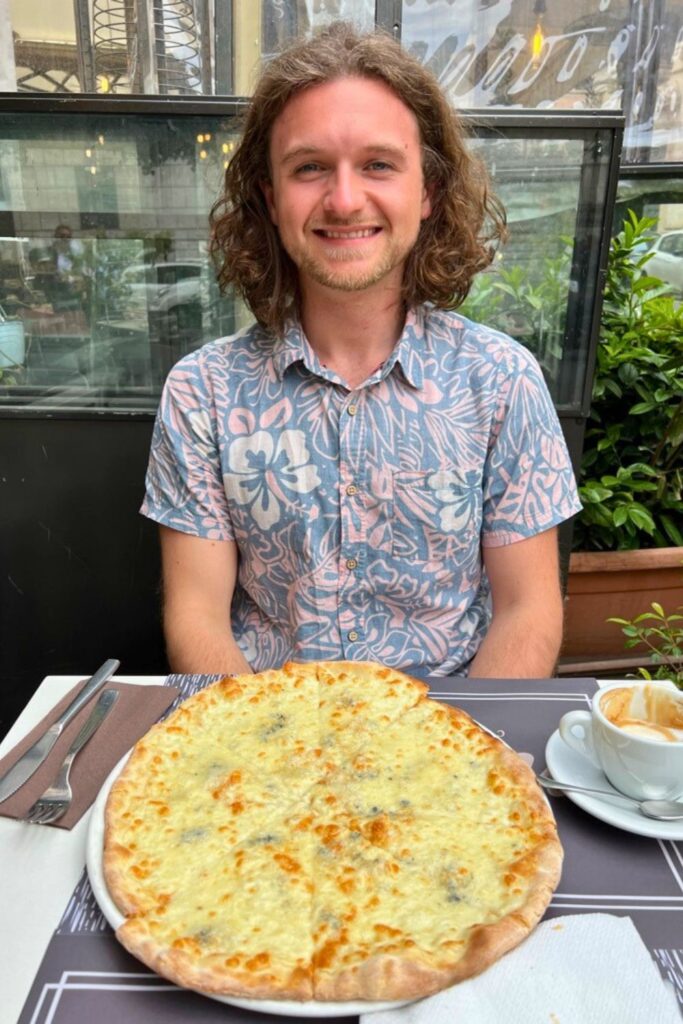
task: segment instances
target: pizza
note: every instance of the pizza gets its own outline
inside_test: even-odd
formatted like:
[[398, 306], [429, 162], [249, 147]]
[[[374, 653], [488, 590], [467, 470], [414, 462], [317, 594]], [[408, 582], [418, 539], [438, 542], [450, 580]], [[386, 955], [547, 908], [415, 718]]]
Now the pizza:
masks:
[[371, 662], [288, 663], [280, 670], [222, 679], [190, 698], [139, 741], [109, 795], [105, 813], [104, 874], [110, 894], [126, 919], [116, 932], [124, 947], [154, 970], [182, 986], [208, 993], [257, 998], [334, 1001], [416, 999], [477, 974], [524, 939], [542, 916], [560, 876], [562, 852], [552, 814], [525, 761], [461, 710], [429, 699], [426, 684]]

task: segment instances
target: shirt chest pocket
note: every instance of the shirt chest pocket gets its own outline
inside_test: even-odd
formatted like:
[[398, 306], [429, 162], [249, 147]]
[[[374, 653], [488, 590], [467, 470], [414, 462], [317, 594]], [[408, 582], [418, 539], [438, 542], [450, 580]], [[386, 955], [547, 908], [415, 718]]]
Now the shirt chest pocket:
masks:
[[430, 470], [396, 471], [393, 475], [393, 489], [392, 553], [395, 559], [414, 564], [424, 564], [428, 570], [447, 564], [465, 571], [479, 561], [483, 498], [481, 476], [476, 471], [464, 472], [455, 467], [445, 466]]

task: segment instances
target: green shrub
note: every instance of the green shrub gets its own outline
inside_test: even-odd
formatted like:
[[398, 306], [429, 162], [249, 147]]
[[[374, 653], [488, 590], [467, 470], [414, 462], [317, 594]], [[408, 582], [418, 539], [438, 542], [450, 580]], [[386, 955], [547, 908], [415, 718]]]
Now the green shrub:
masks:
[[668, 289], [660, 279], [648, 275], [645, 268], [650, 256], [648, 251], [654, 219], [638, 219], [631, 210], [627, 220], [611, 244], [589, 423], [586, 432], [579, 484], [584, 510], [577, 518], [574, 531], [574, 550], [620, 550], [647, 547], [683, 546], [683, 306], [666, 293]]

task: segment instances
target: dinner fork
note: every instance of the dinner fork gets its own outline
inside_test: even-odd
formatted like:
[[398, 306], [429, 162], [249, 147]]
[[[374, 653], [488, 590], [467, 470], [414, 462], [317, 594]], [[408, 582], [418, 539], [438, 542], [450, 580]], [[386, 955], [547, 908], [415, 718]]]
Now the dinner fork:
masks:
[[75, 757], [99, 727], [119, 697], [118, 690], [108, 689], [102, 692], [91, 714], [77, 735], [69, 749], [54, 781], [29, 809], [23, 820], [35, 824], [50, 824], [62, 817], [71, 805], [73, 795], [69, 780], [69, 774]]

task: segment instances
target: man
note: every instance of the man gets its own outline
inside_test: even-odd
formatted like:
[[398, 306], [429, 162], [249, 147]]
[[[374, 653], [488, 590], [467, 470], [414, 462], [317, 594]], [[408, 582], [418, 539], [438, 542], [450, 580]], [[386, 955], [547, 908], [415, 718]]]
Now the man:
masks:
[[348, 26], [335, 25], [310, 42], [298, 43], [268, 64], [254, 93], [241, 144], [226, 174], [226, 194], [213, 210], [213, 246], [222, 263], [219, 280], [240, 290], [258, 321], [234, 337], [211, 343], [182, 360], [168, 377], [155, 430], [143, 512], [161, 524], [165, 627], [170, 664], [179, 672], [239, 672], [277, 666], [289, 658], [375, 660], [399, 667], [482, 676], [544, 676], [552, 671], [560, 645], [562, 616], [555, 526], [580, 508], [560, 428], [536, 362], [520, 345], [449, 310], [466, 296], [474, 273], [491, 263], [494, 241], [505, 230], [499, 205], [488, 193], [483, 168], [467, 153], [459, 122], [430, 74], [386, 36], [357, 36]]

